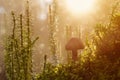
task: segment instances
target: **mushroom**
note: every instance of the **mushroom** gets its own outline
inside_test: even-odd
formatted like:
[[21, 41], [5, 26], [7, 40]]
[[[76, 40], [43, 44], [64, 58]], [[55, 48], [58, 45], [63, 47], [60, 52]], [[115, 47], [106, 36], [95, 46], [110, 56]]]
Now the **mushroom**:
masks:
[[73, 61], [77, 61], [78, 59], [77, 54], [77, 50], [82, 49], [84, 49], [84, 46], [81, 39], [75, 38], [71, 38], [68, 42], [65, 47], [67, 51], [68, 50], [72, 50], [72, 57]]

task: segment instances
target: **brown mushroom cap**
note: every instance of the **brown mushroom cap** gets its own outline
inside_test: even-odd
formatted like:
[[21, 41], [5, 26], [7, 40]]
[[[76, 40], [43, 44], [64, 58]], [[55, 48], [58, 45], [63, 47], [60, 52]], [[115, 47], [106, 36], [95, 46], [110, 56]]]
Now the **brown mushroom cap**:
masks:
[[67, 51], [68, 50], [73, 50], [84, 49], [84, 46], [82, 40], [77, 38], [71, 38], [68, 43], [67, 43], [65, 47]]

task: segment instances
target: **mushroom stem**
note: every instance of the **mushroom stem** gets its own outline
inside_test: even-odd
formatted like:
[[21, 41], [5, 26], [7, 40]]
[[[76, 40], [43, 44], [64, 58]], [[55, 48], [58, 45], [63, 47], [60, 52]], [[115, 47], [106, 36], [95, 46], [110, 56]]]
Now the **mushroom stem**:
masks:
[[77, 61], [78, 59], [77, 54], [77, 50], [72, 50], [72, 57], [73, 61]]

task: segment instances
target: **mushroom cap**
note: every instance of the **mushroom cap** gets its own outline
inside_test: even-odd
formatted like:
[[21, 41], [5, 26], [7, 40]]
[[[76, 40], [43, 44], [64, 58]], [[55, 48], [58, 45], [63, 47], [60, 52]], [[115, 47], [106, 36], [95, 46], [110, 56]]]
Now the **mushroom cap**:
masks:
[[81, 39], [77, 38], [71, 38], [68, 42], [65, 47], [67, 51], [68, 50], [73, 50], [84, 49], [84, 45]]

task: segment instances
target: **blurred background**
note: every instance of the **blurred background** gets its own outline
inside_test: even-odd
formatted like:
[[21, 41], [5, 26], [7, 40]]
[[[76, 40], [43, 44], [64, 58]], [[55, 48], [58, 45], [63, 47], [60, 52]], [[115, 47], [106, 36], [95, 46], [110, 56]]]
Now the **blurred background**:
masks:
[[[57, 47], [58, 53], [56, 54], [58, 59], [59, 63], [67, 62], [65, 47], [66, 41], [66, 28], [67, 26], [71, 26], [72, 32], [72, 37], [77, 37], [77, 35], [76, 30], [80, 29], [81, 37], [84, 43], [87, 36], [90, 40], [94, 33], [93, 29], [97, 23], [107, 23], [107, 20], [109, 20], [109, 16], [111, 13], [112, 6], [114, 5], [116, 0], [95, 0], [94, 6], [91, 10], [90, 12], [78, 14], [79, 13], [74, 12], [73, 8], [69, 6], [68, 7], [65, 1], [67, 0], [58, 0], [57, 7], [58, 24], [56, 33]], [[54, 1], [50, 0], [30, 0], [30, 8], [32, 20], [32, 24], [33, 24], [31, 28], [32, 32], [32, 38], [37, 37], [39, 37], [39, 39], [35, 45], [33, 52], [33, 68], [35, 73], [40, 72], [42, 68], [41, 66], [43, 66], [44, 55], [47, 55], [48, 57], [48, 62], [51, 62], [51, 54], [49, 54], [49, 43], [48, 39], [49, 34], [48, 25], [48, 15], [49, 5]], [[20, 13], [24, 13], [25, 9], [26, 0], [0, 0], [0, 74], [4, 68], [4, 60], [3, 56], [4, 54], [4, 50], [3, 43], [5, 38], [4, 37], [8, 34], [10, 34], [10, 29], [11, 31], [12, 26], [9, 26], [11, 18], [11, 11], [15, 11], [15, 15], [19, 15]]]

